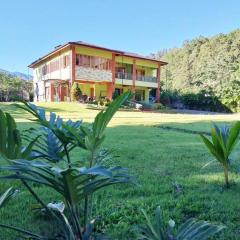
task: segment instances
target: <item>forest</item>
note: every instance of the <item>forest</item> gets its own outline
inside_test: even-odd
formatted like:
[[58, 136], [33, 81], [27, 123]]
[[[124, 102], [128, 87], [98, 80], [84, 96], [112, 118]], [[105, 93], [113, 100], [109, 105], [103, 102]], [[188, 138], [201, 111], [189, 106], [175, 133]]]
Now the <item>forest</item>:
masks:
[[[219, 34], [209, 38], [201, 36], [195, 39], [184, 42], [182, 47], [178, 48], [167, 49], [161, 50], [156, 53], [152, 54], [152, 57], [169, 62], [167, 66], [163, 68], [161, 74], [163, 97], [167, 95], [173, 100], [176, 95], [181, 96], [184, 100], [185, 105], [190, 106], [194, 101], [196, 102], [195, 107], [197, 108], [197, 102], [201, 101], [205, 102], [206, 98], [213, 106], [217, 102], [225, 106], [231, 111], [239, 111], [240, 107], [240, 32], [240, 28], [227, 34]], [[200, 106], [205, 104], [199, 103]]]
[[24, 80], [18, 77], [12, 76], [8, 74], [0, 72], [0, 102], [2, 102], [13, 101], [22, 99], [27, 100], [32, 100], [33, 82], [31, 81]]

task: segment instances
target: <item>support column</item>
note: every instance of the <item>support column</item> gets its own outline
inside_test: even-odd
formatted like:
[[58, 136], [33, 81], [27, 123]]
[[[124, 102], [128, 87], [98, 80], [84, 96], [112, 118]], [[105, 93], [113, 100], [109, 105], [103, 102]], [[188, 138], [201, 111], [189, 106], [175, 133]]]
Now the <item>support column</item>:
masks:
[[50, 92], [49, 95], [50, 93], [50, 102], [54, 102], [54, 85], [51, 81], [50, 84], [50, 90], [49, 88]]
[[107, 87], [107, 96], [106, 97], [110, 100], [112, 100], [113, 91], [114, 87], [113, 89], [113, 84], [111, 83], [105, 83], [107, 84], [106, 89]]
[[[111, 83], [112, 87], [111, 85], [112, 90], [112, 94], [113, 96], [113, 94], [115, 90], [115, 79], [116, 65], [115, 57], [115, 53], [112, 53], [112, 82]], [[108, 99], [112, 100], [112, 97], [111, 95], [111, 98]]]
[[71, 54], [72, 52], [71, 57], [71, 77], [69, 86], [70, 96], [71, 98], [71, 89], [73, 84], [75, 80], [76, 60], [76, 50], [74, 45], [72, 45], [71, 48]]
[[58, 102], [62, 101], [61, 100], [61, 85], [59, 83], [58, 88]]
[[133, 59], [132, 72], [132, 90], [131, 88], [133, 95], [132, 101], [133, 100], [135, 100], [136, 86], [136, 59]]
[[162, 65], [158, 64], [157, 73], [157, 83], [156, 98], [156, 102], [159, 103], [160, 103], [160, 80], [161, 70], [161, 66]]

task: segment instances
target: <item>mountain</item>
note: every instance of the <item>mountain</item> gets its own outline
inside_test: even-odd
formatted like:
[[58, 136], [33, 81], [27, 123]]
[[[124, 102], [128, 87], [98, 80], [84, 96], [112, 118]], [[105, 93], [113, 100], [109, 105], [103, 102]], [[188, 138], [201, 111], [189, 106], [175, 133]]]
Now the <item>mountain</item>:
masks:
[[24, 74], [26, 73], [16, 72], [12, 72], [2, 69], [0, 69], [0, 73], [3, 73], [9, 75], [13, 77], [17, 77], [23, 80], [28, 81], [26, 80], [31, 80], [33, 79], [32, 75]]

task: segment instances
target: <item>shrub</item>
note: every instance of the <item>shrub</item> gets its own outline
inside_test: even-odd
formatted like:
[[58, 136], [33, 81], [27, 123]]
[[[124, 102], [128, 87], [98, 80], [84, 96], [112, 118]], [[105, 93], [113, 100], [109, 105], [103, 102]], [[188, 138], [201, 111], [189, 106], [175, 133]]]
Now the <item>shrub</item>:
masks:
[[171, 106], [172, 104], [180, 99], [181, 94], [177, 91], [176, 90], [172, 91], [165, 89], [161, 89], [160, 100], [161, 103], [167, 106]]
[[162, 110], [166, 109], [166, 105], [165, 107], [162, 103], [154, 103], [152, 107], [153, 110]]
[[196, 110], [212, 111], [219, 112], [229, 112], [230, 110], [223, 104], [222, 103], [217, 96], [216, 96], [211, 92], [202, 91], [198, 93], [185, 93], [181, 95], [181, 100], [186, 108]]
[[71, 89], [71, 100], [74, 101], [79, 101], [80, 97], [81, 99], [82, 93], [82, 92], [80, 88], [78, 83], [74, 82], [76, 83], [73, 83], [73, 85]]
[[105, 103], [104, 99], [100, 99], [99, 101], [99, 105], [102, 106], [106, 105], [105, 104]]
[[105, 105], [107, 108], [110, 104], [110, 102], [106, 102]]

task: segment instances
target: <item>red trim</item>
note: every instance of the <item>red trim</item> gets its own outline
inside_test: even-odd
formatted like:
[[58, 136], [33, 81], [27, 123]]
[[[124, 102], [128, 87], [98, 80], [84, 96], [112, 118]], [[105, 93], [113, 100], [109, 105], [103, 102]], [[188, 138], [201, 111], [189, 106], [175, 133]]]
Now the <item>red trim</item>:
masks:
[[[115, 53], [112, 53], [112, 94], [114, 92], [115, 86], [115, 79], [116, 65], [115, 57]], [[112, 100], [112, 97], [111, 98]]]
[[75, 46], [71, 46], [72, 54], [71, 64], [72, 68], [71, 77], [71, 83], [72, 85], [75, 80], [75, 74], [76, 60], [76, 53]]
[[136, 84], [136, 59], [133, 59], [132, 72], [132, 86], [133, 100], [135, 100], [135, 92], [136, 88], [135, 90]]
[[161, 70], [161, 66], [160, 63], [157, 69], [157, 82], [158, 84], [156, 92], [156, 102], [159, 103], [160, 103], [160, 80]]

